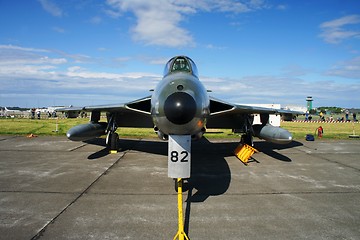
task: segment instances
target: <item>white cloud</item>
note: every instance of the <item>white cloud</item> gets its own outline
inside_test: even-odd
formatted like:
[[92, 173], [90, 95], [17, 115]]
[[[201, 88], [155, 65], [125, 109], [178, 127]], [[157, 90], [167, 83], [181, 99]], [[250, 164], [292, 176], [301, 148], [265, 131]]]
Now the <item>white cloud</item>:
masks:
[[153, 1], [145, 0], [134, 0], [130, 1], [124, 0], [107, 0], [107, 4], [112, 8], [110, 16], [120, 16], [124, 12], [130, 12], [134, 14], [136, 19], [136, 24], [132, 27], [131, 32], [134, 40], [150, 45], [155, 45], [173, 47], [194, 46], [195, 42], [192, 35], [188, 30], [180, 25], [189, 15], [202, 11], [211, 12], [211, 11], [220, 12], [228, 12], [237, 14], [267, 8], [266, 4], [261, 0], [244, 1], [224, 0], [220, 1], [216, 0], [197, 0], [199, 1], [187, 0], [180, 1], [166, 0]]
[[214, 44], [208, 44], [204, 46], [206, 47], [205, 48], [213, 50], [222, 50], [226, 49], [226, 47], [213, 45]]
[[320, 35], [324, 40], [325, 41], [329, 43], [336, 44], [341, 42], [344, 40], [352, 38], [358, 38], [360, 37], [360, 33], [359, 28], [355, 29], [351, 29], [350, 26], [353, 25], [359, 25], [360, 21], [360, 15], [348, 15], [337, 19], [325, 22], [320, 25], [320, 28], [322, 32]]
[[61, 51], [57, 50], [53, 50], [52, 52], [66, 58], [66, 59], [70, 59], [76, 63], [89, 63], [94, 61], [95, 60], [91, 57], [87, 55], [81, 54], [71, 54]]
[[61, 33], [65, 33], [65, 29], [61, 28], [62, 27], [58, 27], [54, 26], [56, 27], [52, 27], [52, 31], [53, 30], [56, 32]]
[[165, 65], [169, 59], [167, 58], [151, 58], [153, 57], [149, 58], [143, 57], [142, 60], [150, 64], [154, 65], [158, 65], [165, 66]]
[[183, 8], [179, 8], [174, 4], [168, 1], [132, 1], [112, 0], [107, 2], [108, 4], [120, 11], [128, 11], [133, 12], [136, 18], [136, 24], [131, 30], [134, 40], [142, 42], [151, 45], [158, 45], [174, 47], [192, 44], [193, 40], [188, 31], [180, 27], [179, 24], [183, 19], [182, 13], [183, 14], [189, 11]]
[[289, 65], [287, 66], [286, 66], [282, 69], [283, 73], [285, 76], [294, 77], [303, 76], [311, 72], [311, 70], [309, 69], [303, 68], [302, 66], [298, 65]]
[[327, 105], [346, 106], [351, 101], [355, 107], [360, 100], [360, 95], [356, 93], [360, 90], [359, 84], [342, 83], [338, 83], [334, 81], [325, 80], [321, 80], [310, 82], [298, 77], [293, 77], [267, 76], [263, 76], [246, 76], [239, 79], [229, 78], [201, 78], [205, 84], [206, 88], [212, 90], [211, 95], [217, 98], [225, 100], [234, 103], [244, 104], [249, 103], [257, 104], [266, 103], [270, 104], [275, 103], [279, 103], [284, 106], [288, 104], [299, 105], [306, 104], [305, 100], [306, 96], [312, 96], [316, 101], [317, 106]]
[[97, 25], [98, 25], [102, 23], [103, 22], [102, 18], [98, 16], [95, 16], [93, 17], [88, 21], [92, 24]]
[[38, 0], [41, 4], [44, 10], [51, 14], [52, 15], [56, 17], [61, 17], [63, 13], [61, 9], [53, 2], [49, 0]]
[[327, 75], [334, 76], [349, 78], [356, 79], [360, 79], [360, 56], [359, 56], [346, 61], [340, 62], [333, 66], [330, 70], [326, 72]]
[[43, 49], [29, 48], [17, 46], [11, 45], [0, 45], [0, 51], [3, 50], [16, 50], [30, 52], [50, 52], [47, 50]]
[[9, 65], [10, 68], [12, 65], [27, 64], [33, 65], [48, 64], [55, 64], [55, 65], [67, 63], [67, 59], [61, 57], [53, 58], [46, 55], [51, 54], [48, 50], [41, 49], [27, 48], [17, 46], [9, 45], [0, 45], [0, 65], [4, 66], [5, 65]]
[[276, 9], [281, 10], [283, 11], [288, 9], [288, 6], [283, 4], [279, 4], [281, 5], [276, 6]]
[[[96, 96], [97, 104], [102, 103], [100, 95], [107, 96], [111, 95], [115, 102], [120, 98], [117, 96], [127, 97], [128, 101], [132, 100], [135, 96], [143, 97], [149, 89], [154, 88], [162, 76], [157, 74], [137, 72], [123, 73], [111, 73], [104, 71], [93, 71], [84, 63], [77, 64], [78, 55], [74, 54], [68, 54], [57, 50], [50, 51], [41, 49], [27, 48], [15, 46], [0, 45], [0, 92], [16, 96], [26, 95], [29, 99], [40, 98], [45, 102], [41, 104], [49, 104], [40, 96], [49, 95], [60, 100], [59, 94], [68, 94], [70, 99], [62, 99], [63, 102], [75, 101], [80, 99], [87, 104], [92, 104], [86, 96], [92, 95]], [[18, 100], [11, 98], [11, 101], [19, 102]], [[127, 61], [124, 57], [123, 61]]]
[[99, 47], [97, 50], [101, 52], [105, 52], [111, 50], [105, 47]]

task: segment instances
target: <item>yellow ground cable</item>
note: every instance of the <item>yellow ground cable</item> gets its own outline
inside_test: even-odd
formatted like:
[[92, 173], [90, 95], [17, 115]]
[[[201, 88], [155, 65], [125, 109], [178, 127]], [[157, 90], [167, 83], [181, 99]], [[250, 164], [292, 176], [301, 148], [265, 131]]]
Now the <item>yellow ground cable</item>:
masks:
[[184, 231], [183, 216], [183, 208], [182, 189], [182, 179], [180, 178], [177, 179], [178, 191], [178, 227], [178, 231], [174, 238], [174, 240], [176, 239], [183, 240], [189, 240], [189, 239]]

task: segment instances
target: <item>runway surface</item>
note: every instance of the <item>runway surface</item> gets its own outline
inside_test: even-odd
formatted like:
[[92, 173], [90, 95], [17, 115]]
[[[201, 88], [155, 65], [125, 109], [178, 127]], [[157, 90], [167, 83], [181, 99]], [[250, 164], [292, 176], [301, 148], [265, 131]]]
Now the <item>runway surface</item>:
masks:
[[[23, 136], [0, 136], [0, 239], [173, 239], [177, 231], [177, 196], [174, 190], [174, 180], [167, 178], [167, 143], [154, 140], [121, 140], [121, 152], [109, 155], [105, 149], [103, 139], [86, 143], [69, 141], [64, 137], [39, 137], [29, 139]], [[231, 154], [238, 144], [235, 140], [209, 141], [204, 139], [192, 144], [192, 177], [187, 185], [188, 191], [184, 193], [185, 229], [191, 239], [360, 239], [360, 140], [295, 142], [289, 146], [278, 146], [261, 141], [255, 142], [255, 147], [262, 152], [254, 154], [254, 160], [246, 167]]]

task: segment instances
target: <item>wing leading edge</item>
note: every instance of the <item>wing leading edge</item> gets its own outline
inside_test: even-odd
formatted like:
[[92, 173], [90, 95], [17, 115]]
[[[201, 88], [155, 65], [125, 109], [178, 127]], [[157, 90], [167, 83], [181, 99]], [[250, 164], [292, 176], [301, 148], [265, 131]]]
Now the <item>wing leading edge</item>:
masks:
[[79, 107], [75, 107], [63, 108], [57, 109], [57, 111], [64, 112], [71, 116], [77, 116], [81, 112], [90, 112], [95, 115], [104, 112], [108, 115], [115, 116], [117, 120], [116, 122], [118, 127], [153, 127], [152, 119], [150, 114], [151, 104], [151, 97], [150, 96], [126, 103], [104, 105], [99, 105]]
[[260, 107], [243, 105], [233, 104], [211, 97], [210, 98], [210, 115], [208, 119], [206, 124], [207, 128], [233, 129], [241, 129], [249, 123], [246, 122], [250, 115], [255, 114], [266, 114], [264, 115], [280, 113], [278, 109]]

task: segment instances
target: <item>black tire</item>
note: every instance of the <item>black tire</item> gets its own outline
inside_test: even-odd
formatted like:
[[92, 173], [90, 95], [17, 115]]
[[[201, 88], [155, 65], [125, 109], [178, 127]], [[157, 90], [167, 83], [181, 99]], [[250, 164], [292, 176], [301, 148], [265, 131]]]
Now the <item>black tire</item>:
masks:
[[110, 148], [110, 150], [116, 150], [117, 152], [118, 148], [118, 141], [119, 137], [117, 133], [111, 133], [110, 136], [109, 140], [110, 140], [109, 144]]
[[[190, 184], [186, 181], [183, 181], [187, 179], [182, 179], [182, 191], [183, 193], [187, 191], [188, 191], [189, 187], [188, 184]], [[178, 192], [178, 183], [177, 179], [174, 179], [174, 184], [175, 182], [174, 186], [175, 188], [175, 192]]]
[[174, 179], [174, 186], [175, 192], [178, 192], [178, 183], [177, 179]]
[[249, 133], [248, 133], [242, 136], [242, 143], [246, 144], [250, 146], [253, 146], [253, 139], [251, 134]]

